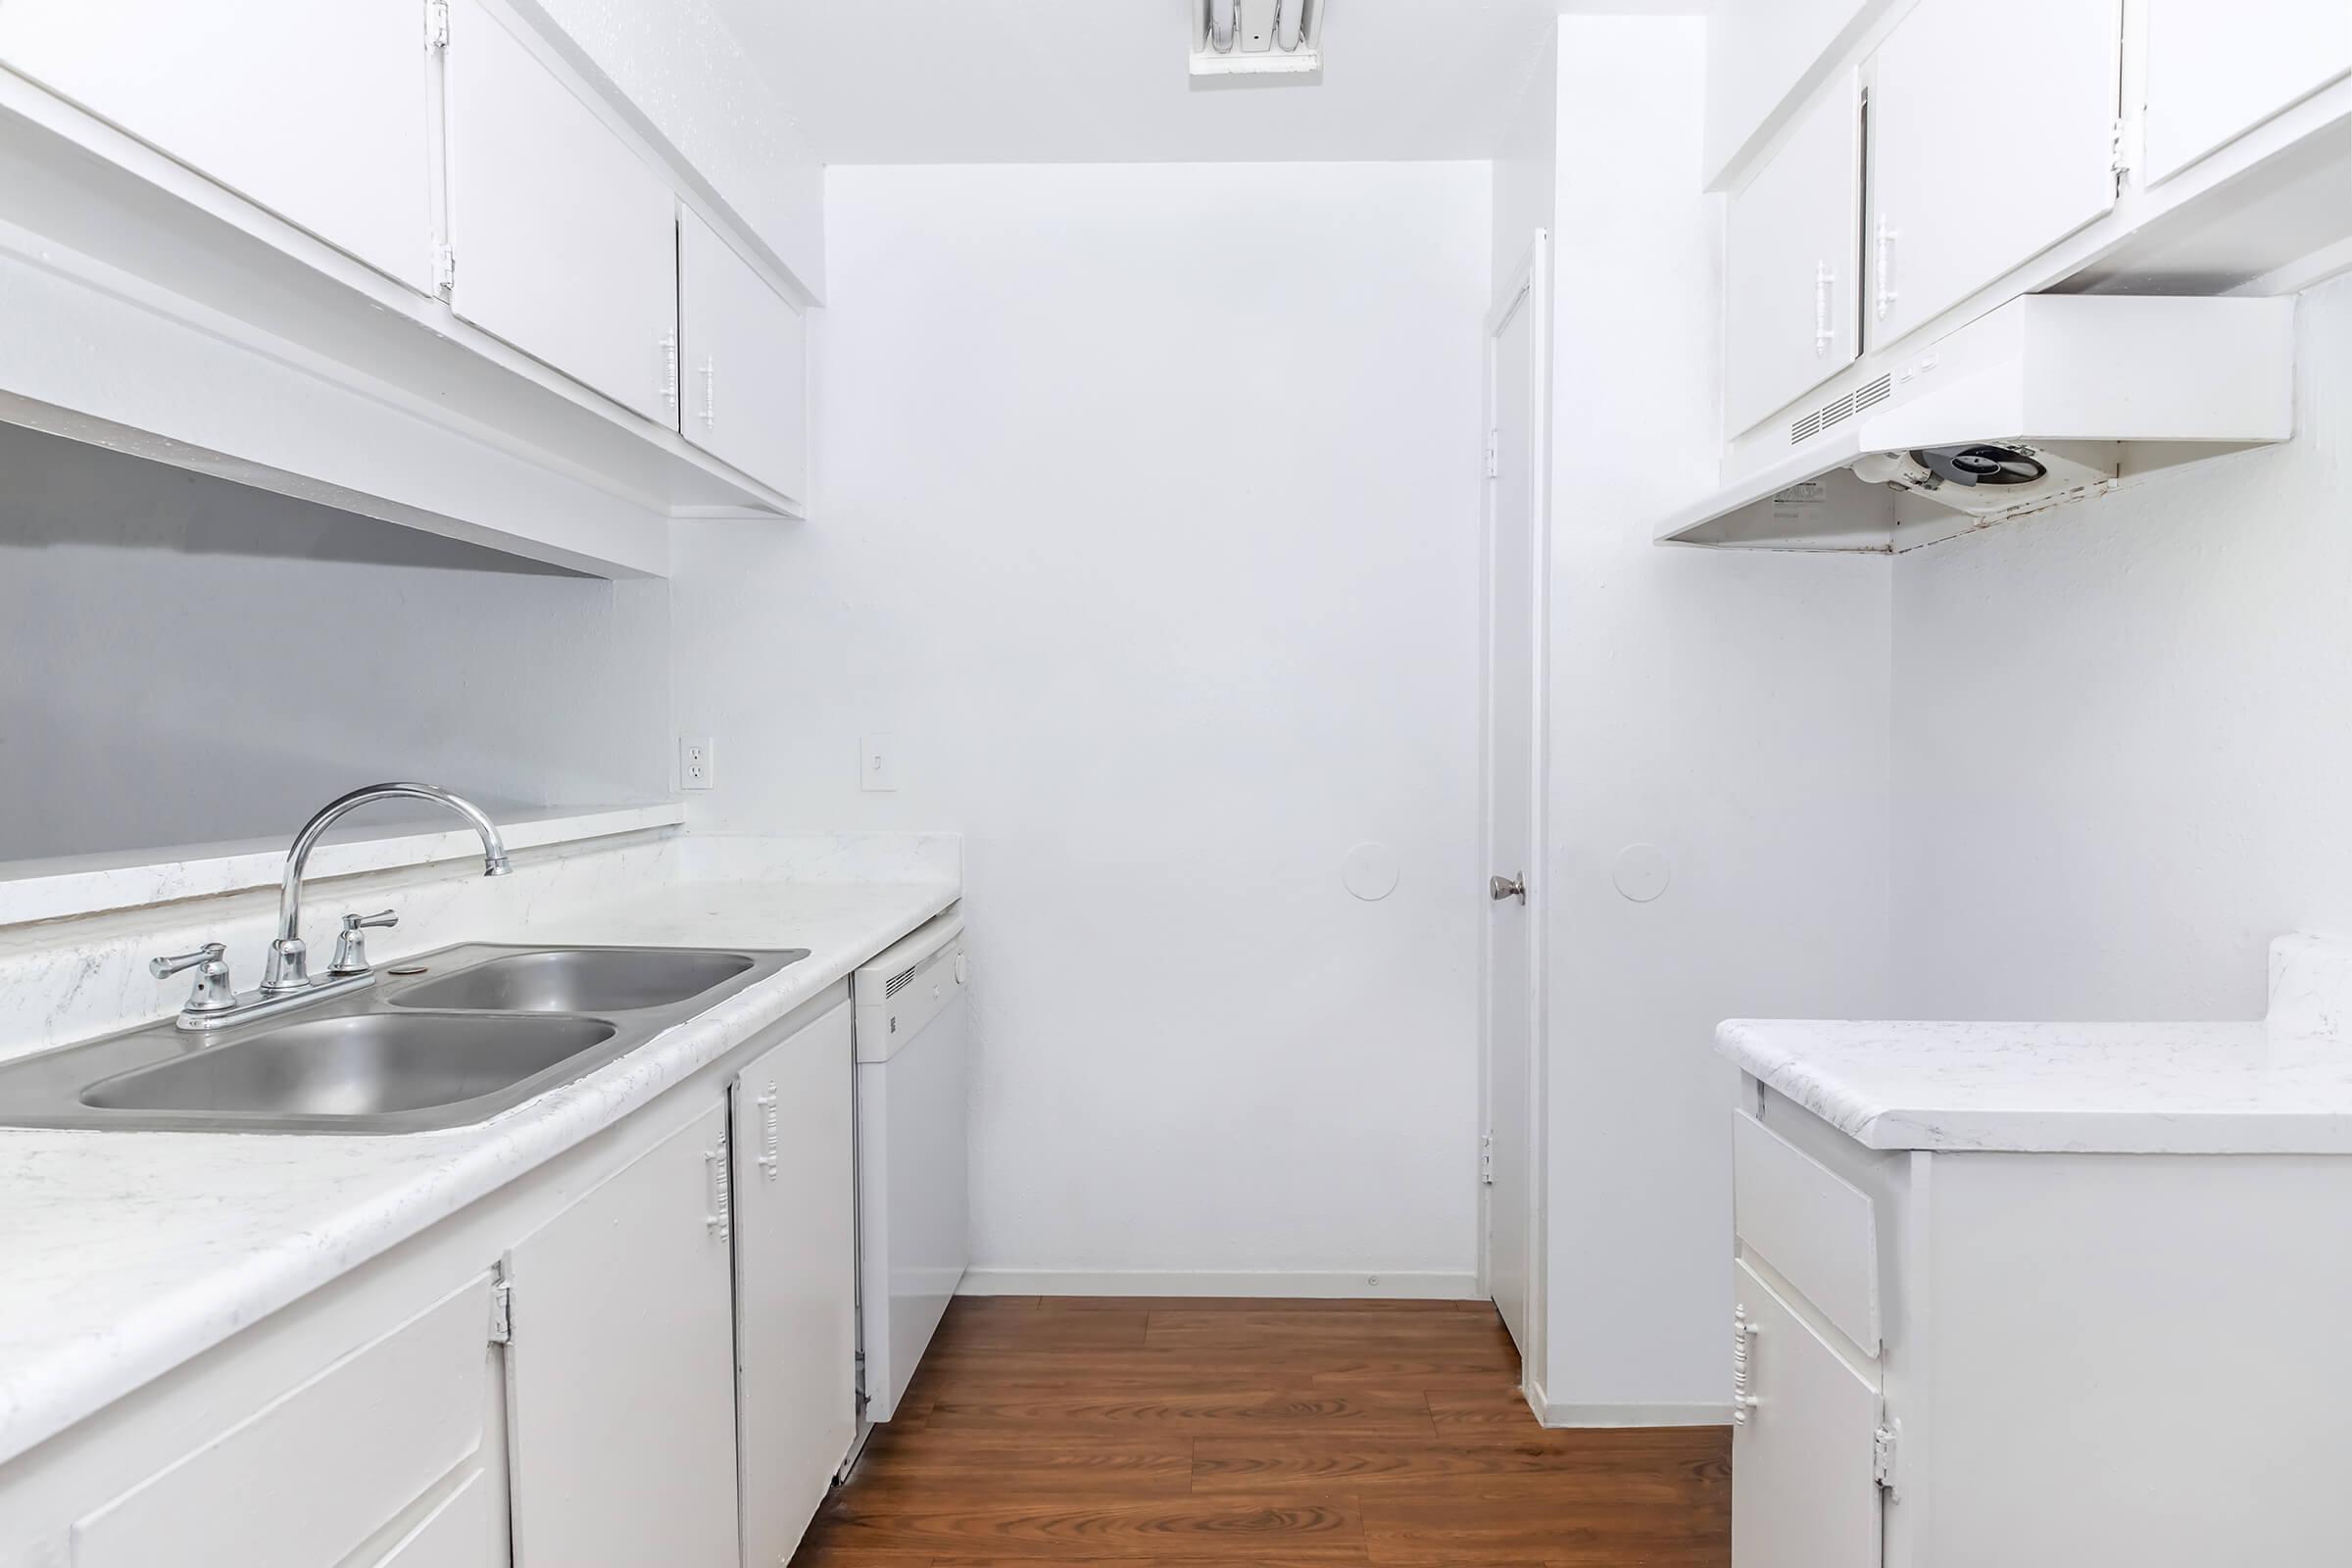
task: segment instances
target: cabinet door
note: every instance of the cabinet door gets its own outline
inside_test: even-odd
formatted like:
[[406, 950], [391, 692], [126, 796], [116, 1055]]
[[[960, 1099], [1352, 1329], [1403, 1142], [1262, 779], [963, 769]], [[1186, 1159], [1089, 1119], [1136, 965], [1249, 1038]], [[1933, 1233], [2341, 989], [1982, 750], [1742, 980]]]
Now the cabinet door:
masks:
[[744, 1564], [749, 1568], [777, 1568], [789, 1562], [855, 1438], [856, 1251], [852, 1134], [853, 1050], [851, 1003], [845, 1001], [745, 1068], [734, 1085], [736, 1191], [738, 1417]]
[[688, 211], [680, 214], [681, 325], [686, 358], [686, 437], [705, 451], [798, 500], [806, 497], [806, 329], [801, 312], [773, 291], [708, 224]]
[[2146, 179], [2151, 184], [2161, 181], [2352, 70], [2352, 3], [2329, 0], [2144, 0], [2147, 52]]
[[1858, 85], [1851, 73], [1835, 79], [1792, 124], [1788, 140], [1729, 203], [1726, 309], [1726, 410], [1728, 433], [1738, 434], [1851, 363], [1859, 353], [1858, 277], [1860, 267], [1861, 152]]
[[721, 1100], [516, 1246], [507, 1258], [514, 1327], [508, 1352], [514, 1536], [516, 1568], [737, 1568], [727, 1107]]
[[1744, 1357], [1734, 1378], [1746, 1399], [1733, 1433], [1733, 1559], [1739, 1568], [1876, 1568], [1881, 1559], [1881, 1503], [1874, 1469], [1874, 1439], [1880, 1423], [1879, 1393], [1742, 1262], [1736, 1265], [1738, 1321], [1749, 1330], [1734, 1352]]
[[641, 415], [676, 428], [676, 248], [674, 196], [661, 178], [479, 0], [456, 0], [453, 9], [446, 90], [450, 240], [457, 270], [450, 302], [457, 315]]
[[1877, 53], [1870, 127], [1873, 294], [1869, 347], [1889, 344], [2112, 209], [2115, 199], [2114, 139], [2121, 45], [2120, 0], [1922, 0]]
[[186, 0], [9, 0], [0, 6], [0, 62], [303, 229], [423, 293], [433, 288], [427, 52], [420, 0], [244, 0], [233, 6], [191, 4]]

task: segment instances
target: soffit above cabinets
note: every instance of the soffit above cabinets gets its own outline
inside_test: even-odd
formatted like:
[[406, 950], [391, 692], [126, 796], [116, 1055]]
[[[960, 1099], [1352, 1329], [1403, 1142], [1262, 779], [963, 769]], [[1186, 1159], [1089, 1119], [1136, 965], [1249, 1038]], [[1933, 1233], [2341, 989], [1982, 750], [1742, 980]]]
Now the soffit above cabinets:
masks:
[[[302, 68], [278, 50], [246, 74], [158, 110], [133, 90], [155, 61], [77, 47], [89, 20], [59, 0], [0, 12], [0, 62], [44, 72], [45, 83], [0, 69], [0, 418], [603, 576], [666, 575], [671, 521], [694, 516], [797, 517], [804, 512], [799, 469], [782, 463], [748, 470], [684, 434], [675, 256], [679, 215], [705, 221], [674, 165], [500, 0], [461, 0], [454, 8], [369, 0], [354, 16], [397, 10], [407, 23], [394, 60], [356, 30], [327, 41], [387, 72], [378, 123], [316, 126], [317, 135], [389, 139], [428, 166], [430, 181], [370, 180], [359, 199], [329, 177], [329, 156], [279, 154], [290, 127], [271, 123], [270, 76]], [[495, 45], [573, 112], [610, 165], [639, 176], [626, 251], [651, 263], [615, 273], [616, 245], [532, 256], [493, 222], [444, 205], [456, 190], [531, 189], [532, 173], [488, 163], [531, 148], [444, 114], [450, 58], [479, 63]], [[778, 310], [798, 319], [793, 283], [740, 237], [738, 265]], [[409, 100], [417, 57], [432, 58], [413, 104], [414, 136], [387, 106]], [[543, 294], [567, 306], [555, 317], [531, 309]], [[768, 406], [805, 411], [797, 390]]]

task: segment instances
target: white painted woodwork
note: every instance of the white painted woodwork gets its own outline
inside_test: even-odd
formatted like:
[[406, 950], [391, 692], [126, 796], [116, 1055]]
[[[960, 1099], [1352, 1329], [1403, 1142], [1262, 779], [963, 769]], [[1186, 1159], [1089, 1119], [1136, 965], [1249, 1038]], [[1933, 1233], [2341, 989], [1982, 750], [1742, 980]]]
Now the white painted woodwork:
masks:
[[686, 439], [709, 453], [791, 497], [806, 497], [808, 476], [807, 327], [801, 311], [776, 293], [710, 226], [689, 211], [679, 217], [679, 314], [683, 360]]
[[433, 288], [427, 50], [421, 0], [245, 0], [231, 8], [171, 0], [115, 0], [101, 7], [74, 0], [11, 0], [0, 8], [0, 63], [422, 294]]
[[1742, 157], [1751, 154], [1791, 119], [1824, 69], [1839, 70], [1838, 53], [1892, 5], [1893, 0], [1740, 0], [1712, 7], [1707, 28], [1703, 180], [1712, 189]]
[[479, 1473], [469, 1475], [420, 1521], [372, 1563], [372, 1568], [501, 1568], [509, 1562], [507, 1522], [502, 1511], [503, 1496], [490, 1475]]
[[1741, 1110], [1734, 1112], [1735, 1225], [1738, 1239], [1804, 1294], [1833, 1324], [1866, 1352], [1876, 1353], [1882, 1335], [1876, 1217], [1870, 1197]]
[[853, 1008], [847, 999], [745, 1067], [732, 1090], [735, 1195], [737, 1416], [743, 1560], [747, 1568], [777, 1568], [789, 1562], [856, 1434], [857, 1270], [853, 1135]]
[[1537, 1074], [1535, 1057], [1542, 951], [1537, 925], [1548, 885], [1543, 849], [1543, 612], [1546, 600], [1543, 526], [1547, 451], [1538, 432], [1548, 430], [1547, 235], [1536, 233], [1523, 268], [1488, 321], [1487, 354], [1490, 457], [1486, 503], [1486, 635], [1481, 676], [1486, 696], [1484, 776], [1485, 872], [1529, 883], [1528, 898], [1493, 900], [1485, 883], [1464, 892], [1485, 902], [1483, 1006], [1485, 1045], [1484, 1257], [1487, 1292], [1523, 1355], [1532, 1355], [1537, 1309]]
[[2121, 0], [1922, 0], [1886, 38], [1876, 55], [1870, 119], [1869, 347], [1890, 344], [2109, 211], [2116, 201], [2113, 137], [2120, 90]]
[[2146, 52], [2145, 180], [2158, 182], [2352, 71], [2352, 6], [2337, 0], [2143, 0]]
[[[481, 1447], [492, 1281], [486, 1271], [397, 1328], [354, 1350], [259, 1411], [74, 1523], [71, 1540], [74, 1568], [148, 1568], [167, 1561], [178, 1568], [307, 1568], [341, 1561]], [[463, 1563], [471, 1560], [462, 1551], [439, 1560]]]
[[450, 303], [459, 316], [644, 416], [674, 429], [677, 423], [676, 199], [669, 186], [482, 0], [454, 0], [446, 86], [449, 232], [458, 270]]
[[1736, 434], [1839, 371], [1861, 352], [1858, 303], [1861, 267], [1862, 151], [1858, 77], [1850, 71], [1841, 73], [1805, 107], [1772, 156], [1728, 202], [1725, 311], [1725, 411], [1727, 430]]
[[738, 1563], [731, 1258], [727, 1229], [727, 1107], [716, 1096], [698, 1115], [514, 1247], [504, 1265], [513, 1289], [514, 1340], [508, 1350], [514, 1539], [517, 1568], [732, 1568]]
[[1876, 1568], [1880, 1561], [1881, 1502], [1873, 1471], [1873, 1441], [1881, 1420], [1878, 1389], [1743, 1262], [1736, 1266], [1736, 1323], [1745, 1325], [1743, 1386], [1752, 1402], [1733, 1431], [1733, 1568]]

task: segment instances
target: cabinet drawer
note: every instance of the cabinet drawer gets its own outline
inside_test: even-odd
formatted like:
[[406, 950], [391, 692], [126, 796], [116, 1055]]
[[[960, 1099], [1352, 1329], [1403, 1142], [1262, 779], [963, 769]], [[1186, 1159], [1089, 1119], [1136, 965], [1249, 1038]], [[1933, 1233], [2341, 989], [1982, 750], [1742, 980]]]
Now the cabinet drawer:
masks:
[[350, 1353], [248, 1419], [84, 1517], [74, 1526], [72, 1563], [79, 1568], [311, 1568], [341, 1561], [461, 1465], [481, 1445], [489, 1365], [490, 1275], [486, 1272], [398, 1328]]
[[1878, 1354], [1882, 1339], [1881, 1298], [1875, 1206], [1871, 1198], [1744, 1111], [1734, 1112], [1736, 1232], [1740, 1242], [1795, 1287], [1832, 1324], [1869, 1354]]

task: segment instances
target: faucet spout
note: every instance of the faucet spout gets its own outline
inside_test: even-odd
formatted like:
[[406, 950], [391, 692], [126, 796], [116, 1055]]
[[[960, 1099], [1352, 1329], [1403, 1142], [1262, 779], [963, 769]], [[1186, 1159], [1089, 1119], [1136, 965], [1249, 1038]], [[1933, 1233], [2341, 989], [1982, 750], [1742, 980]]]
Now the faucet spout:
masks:
[[484, 876], [505, 876], [511, 869], [507, 852], [495, 824], [477, 806], [450, 792], [431, 785], [408, 782], [390, 782], [368, 786], [345, 795], [323, 807], [303, 826], [290, 847], [281, 884], [281, 902], [275, 938], [270, 948], [262, 988], [263, 995], [283, 995], [310, 987], [306, 947], [300, 935], [301, 886], [310, 854], [328, 827], [351, 810], [382, 800], [416, 799], [442, 806], [463, 818], [479, 835], [484, 851]]

